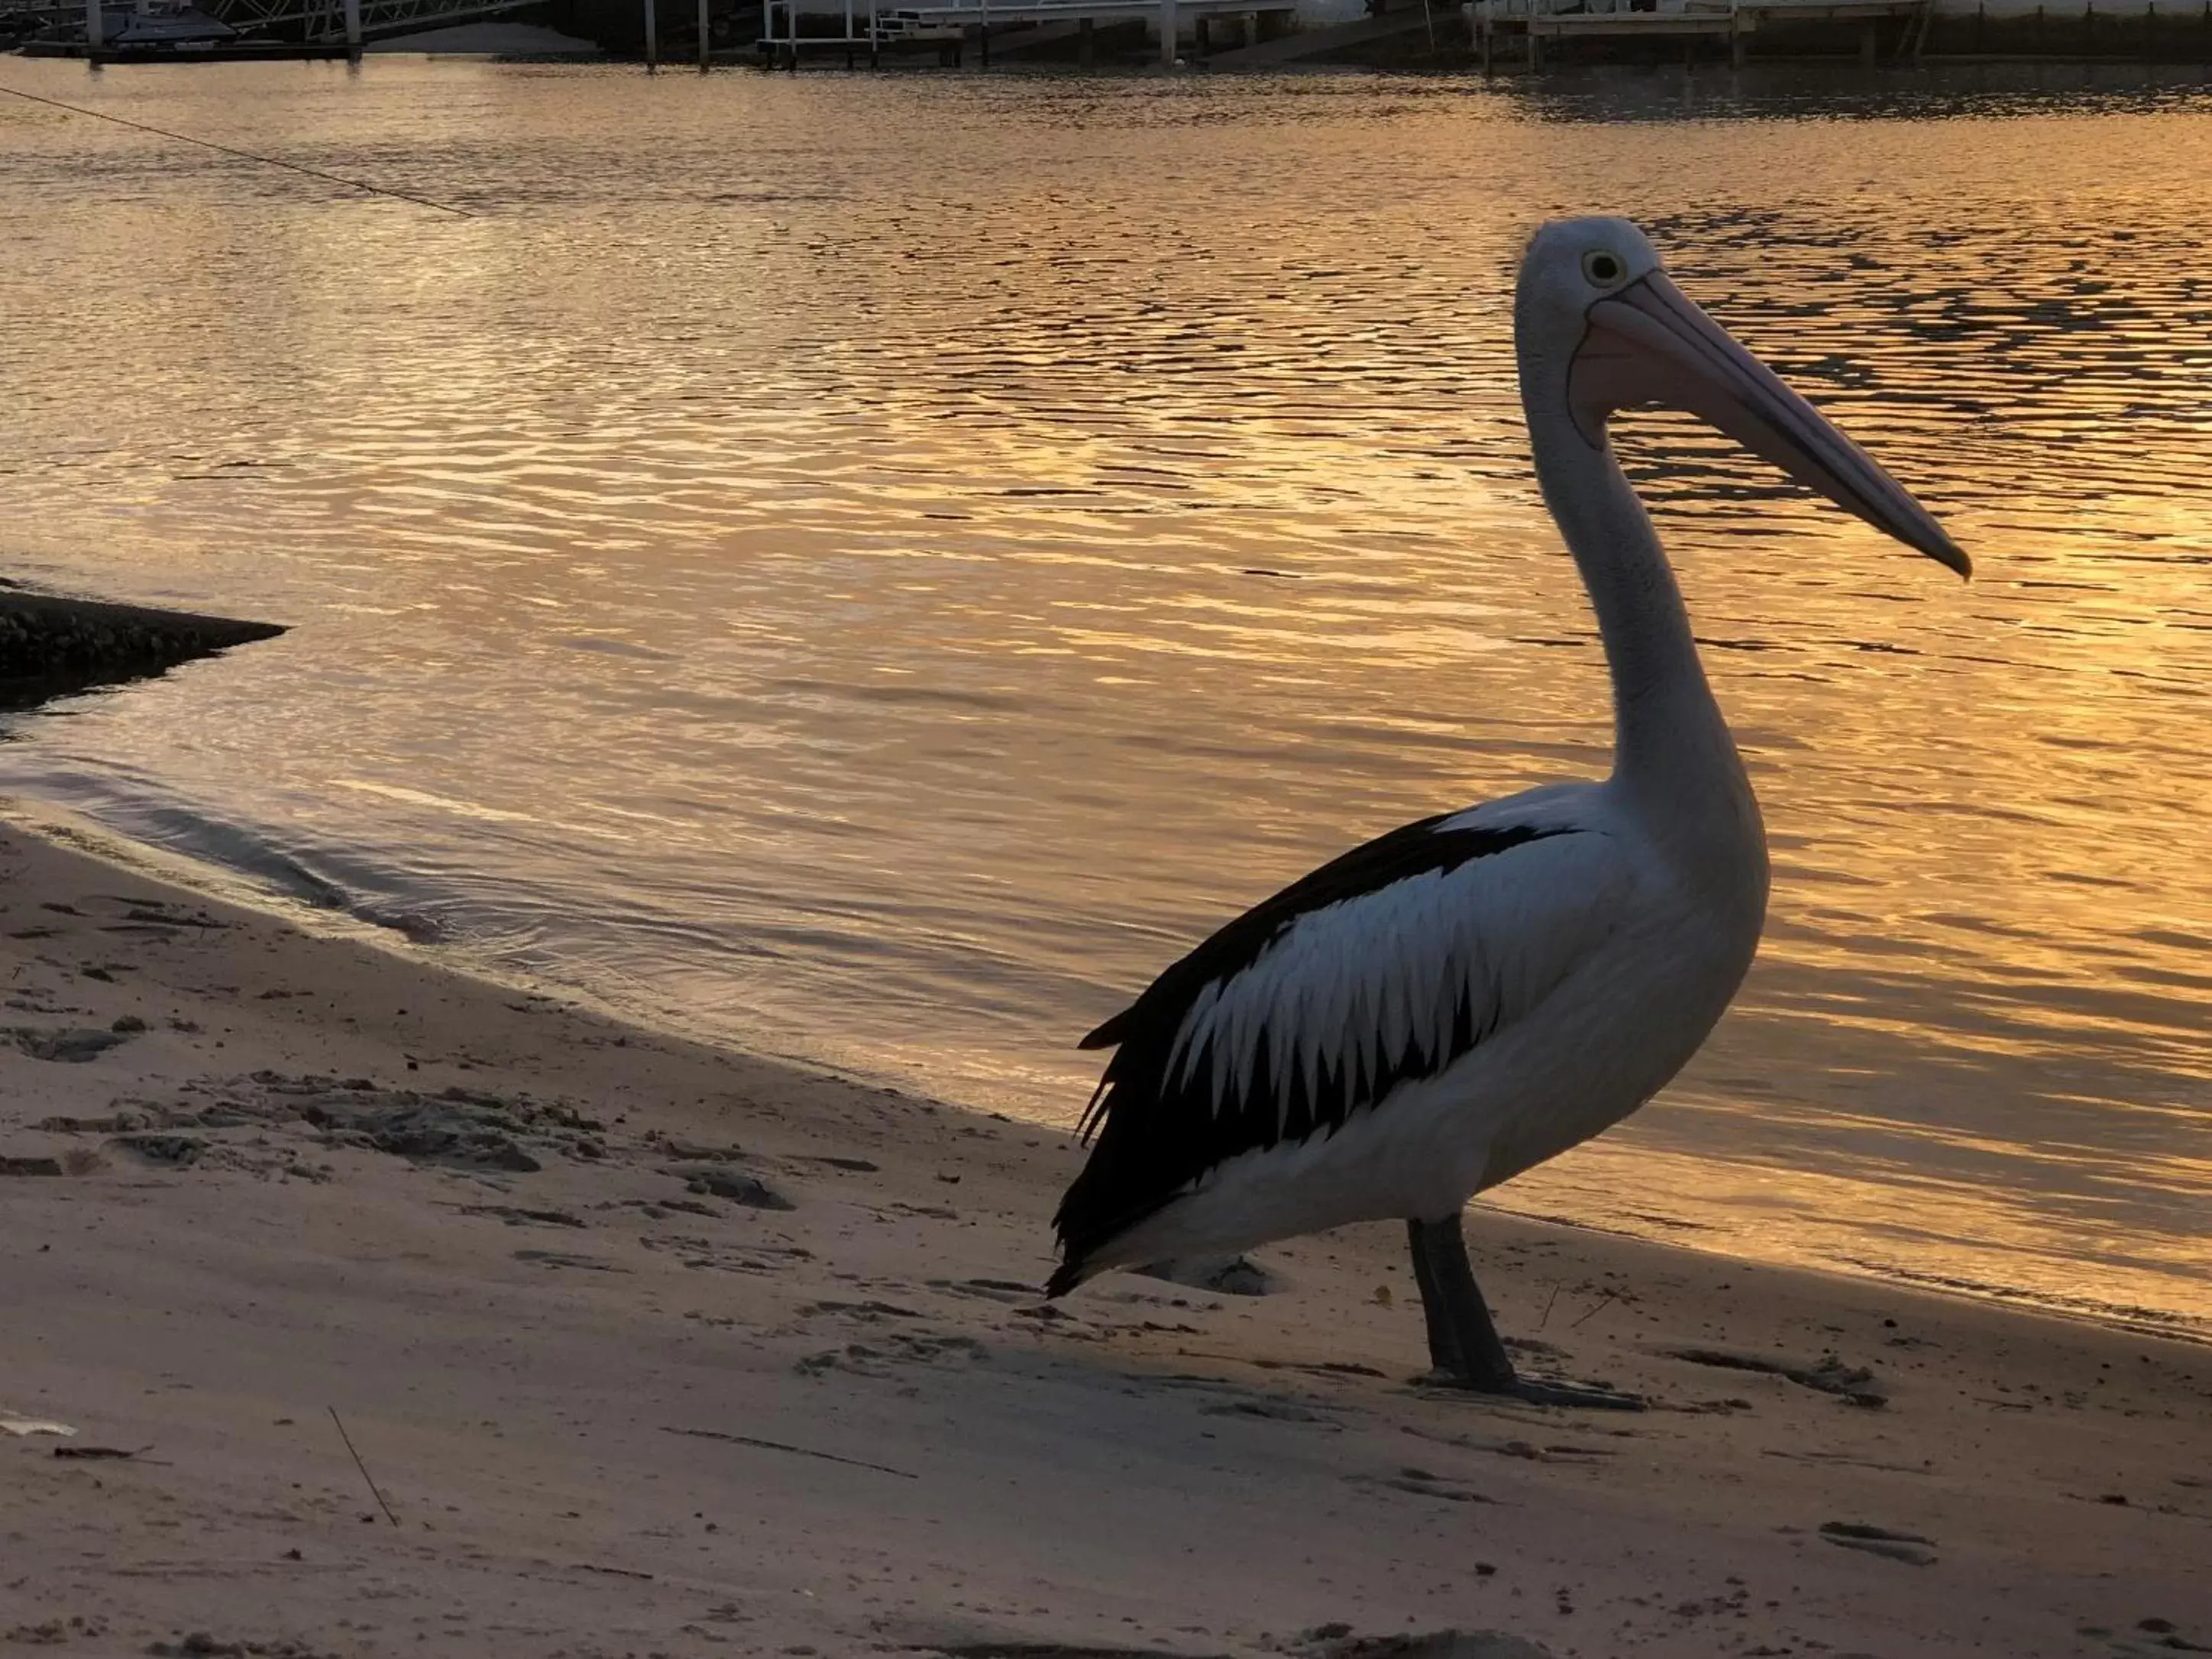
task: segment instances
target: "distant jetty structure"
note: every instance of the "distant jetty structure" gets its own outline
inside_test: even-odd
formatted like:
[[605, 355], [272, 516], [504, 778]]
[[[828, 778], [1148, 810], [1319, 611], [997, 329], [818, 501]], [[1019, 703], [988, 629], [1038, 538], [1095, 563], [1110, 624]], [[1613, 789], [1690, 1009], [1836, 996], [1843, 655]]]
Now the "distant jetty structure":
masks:
[[1593, 59], [1711, 60], [1742, 67], [1751, 57], [1856, 58], [1868, 64], [1927, 59], [2110, 59], [2212, 67], [2212, 0], [763, 0], [757, 51], [762, 65], [792, 70], [805, 60], [841, 60], [847, 67], [925, 53], [948, 65], [1014, 58], [1258, 68], [1307, 61], [1461, 64], [1493, 74], [1538, 70], [1565, 61]]
[[1525, 68], [1541, 68], [1548, 52], [1586, 43], [1620, 46], [1667, 40], [1712, 41], [1740, 68], [1753, 40], [1773, 40], [1778, 54], [1833, 56], [1853, 49], [1864, 63], [1924, 58], [2118, 58], [2212, 66], [2212, 0], [1471, 0], [1464, 6], [1474, 51], [1486, 70], [1496, 67], [1515, 47]]
[[829, 34], [807, 26], [823, 0], [766, 0], [760, 49], [769, 65], [796, 69], [802, 53], [842, 52], [849, 61], [865, 51], [872, 66], [888, 51], [934, 50], [941, 61], [958, 65], [972, 41], [981, 65], [988, 66], [995, 31], [1002, 52], [1031, 52], [1042, 46], [1071, 43], [1079, 64], [1096, 63], [1099, 30], [1132, 23], [1146, 29], [1164, 65], [1182, 62], [1187, 30], [1191, 51], [1204, 58], [1215, 43], [1249, 44], [1261, 41], [1269, 21], [1279, 20], [1286, 34], [1297, 9], [1297, 0], [843, 0], [841, 32]]
[[1466, 10], [1478, 58], [1486, 72], [1494, 68], [1503, 46], [1517, 43], [1528, 69], [1541, 68], [1547, 46], [1577, 42], [1614, 42], [1709, 40], [1724, 46], [1732, 65], [1744, 64], [1751, 37], [1764, 27], [1771, 33], [1777, 25], [1820, 23], [1851, 25], [1860, 58], [1869, 64], [1891, 58], [1922, 57], [1937, 10], [1938, 0], [1681, 0], [1676, 4], [1637, 3], [1637, 0], [1470, 0]]
[[26, 56], [85, 58], [97, 63], [191, 63], [282, 58], [357, 57], [367, 42], [538, 9], [544, 0], [39, 0], [15, 14], [40, 26], [16, 46]]
[[1256, 69], [1306, 62], [1522, 72], [1588, 59], [1744, 63], [1749, 58], [2134, 61], [2185, 74], [2212, 64], [2212, 0], [37, 0], [15, 15], [40, 19], [45, 27], [19, 47], [27, 52], [116, 61], [359, 54], [364, 42], [517, 13], [648, 64], [878, 66], [895, 59], [988, 68], [995, 60]]

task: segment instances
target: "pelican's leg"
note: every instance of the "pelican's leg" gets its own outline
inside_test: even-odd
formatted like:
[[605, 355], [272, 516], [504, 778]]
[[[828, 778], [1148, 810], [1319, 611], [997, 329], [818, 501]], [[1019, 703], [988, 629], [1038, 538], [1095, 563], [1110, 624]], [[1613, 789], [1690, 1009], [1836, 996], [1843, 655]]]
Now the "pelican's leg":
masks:
[[1455, 1211], [1447, 1218], [1431, 1222], [1407, 1222], [1415, 1277], [1422, 1295], [1431, 1359], [1438, 1381], [1485, 1392], [1513, 1393], [1518, 1381], [1472, 1272], [1464, 1243], [1461, 1213]]
[[1460, 1368], [1458, 1344], [1441, 1308], [1437, 1282], [1430, 1255], [1424, 1246], [1425, 1223], [1409, 1219], [1407, 1225], [1413, 1267], [1421, 1299], [1433, 1372], [1449, 1376], [1456, 1374]]
[[1427, 1381], [1478, 1392], [1510, 1396], [1534, 1403], [1597, 1408], [1643, 1409], [1641, 1397], [1610, 1390], [1532, 1381], [1518, 1376], [1496, 1328], [1472, 1271], [1464, 1243], [1461, 1214], [1456, 1211], [1447, 1218], [1431, 1222], [1410, 1220], [1407, 1224], [1415, 1276], [1422, 1296], [1433, 1371]]

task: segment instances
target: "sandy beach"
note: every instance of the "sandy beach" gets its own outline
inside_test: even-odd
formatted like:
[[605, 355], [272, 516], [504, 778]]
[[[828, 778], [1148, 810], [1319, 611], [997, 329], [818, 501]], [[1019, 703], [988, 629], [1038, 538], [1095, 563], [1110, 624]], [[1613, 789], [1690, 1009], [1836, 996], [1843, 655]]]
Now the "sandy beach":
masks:
[[1045, 1305], [1049, 1212], [1079, 1152], [1052, 1133], [712, 1049], [204, 897], [48, 838], [2, 836], [0, 1157], [7, 1280], [0, 1351], [0, 1652], [612, 1656], [727, 1653], [1652, 1655], [2110, 1655], [2212, 1650], [2212, 1352], [2155, 1338], [1478, 1213], [1471, 1235], [1502, 1322], [1529, 1365], [1647, 1391], [1643, 1414], [1540, 1411], [1420, 1389], [1419, 1310], [1395, 1228], [1363, 1228], [1262, 1253], [1267, 1294], [1227, 1294], [1125, 1274]]

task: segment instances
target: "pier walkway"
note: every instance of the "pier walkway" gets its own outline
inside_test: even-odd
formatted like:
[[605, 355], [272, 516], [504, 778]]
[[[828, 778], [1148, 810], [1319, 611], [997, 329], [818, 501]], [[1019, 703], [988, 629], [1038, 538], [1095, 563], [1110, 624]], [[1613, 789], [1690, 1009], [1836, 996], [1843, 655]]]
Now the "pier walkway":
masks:
[[21, 48], [27, 55], [85, 58], [95, 62], [151, 61], [208, 61], [353, 55], [368, 40], [488, 19], [526, 9], [541, 0], [198, 0], [192, 9], [228, 28], [235, 40], [196, 40], [185, 47], [164, 27], [163, 7], [130, 0], [45, 0], [27, 9], [47, 25], [70, 33], [53, 39], [34, 39]]
[[819, 0], [765, 0], [760, 51], [766, 64], [795, 69], [801, 53], [843, 52], [849, 60], [864, 54], [872, 65], [884, 50], [933, 46], [955, 63], [970, 37], [977, 41], [981, 62], [988, 66], [994, 28], [1073, 30], [1086, 63], [1094, 27], [1133, 21], [1157, 22], [1163, 64], [1176, 62], [1184, 24], [1193, 27], [1200, 54], [1206, 49], [1211, 21], [1229, 15], [1243, 19], [1242, 37], [1247, 43], [1257, 38], [1262, 14], [1291, 14], [1295, 0], [845, 0], [842, 33], [817, 33], [801, 31], [801, 12], [819, 18]]
[[[1291, 14], [1294, 0], [843, 0], [842, 21], [819, 0], [764, 0], [758, 50], [764, 66], [796, 69], [803, 57], [842, 54], [850, 65], [864, 59], [873, 68], [884, 53], [934, 50], [945, 64], [958, 64], [971, 44], [987, 67], [994, 47], [1006, 52], [1075, 39], [1081, 63], [1090, 64], [1094, 28], [1139, 20], [1157, 28], [1162, 64], [1179, 62], [1188, 36], [1193, 58], [1225, 67], [1255, 67], [1289, 61], [1425, 29], [1434, 38], [1438, 20], [1455, 11], [1485, 73], [1518, 58], [1531, 70], [1541, 67], [1547, 44], [1582, 40], [1706, 39], [1724, 44], [1731, 62], [1741, 67], [1752, 34], [1781, 21], [1857, 23], [1863, 59], [1917, 58], [1924, 48], [1938, 0], [1436, 0], [1417, 8], [1397, 0], [1388, 12], [1323, 29], [1263, 28], [1263, 15]], [[1237, 19], [1233, 40], [1210, 27], [1224, 16]]]
[[1934, 15], [1936, 0], [1660, 0], [1646, 6], [1632, 0], [1474, 0], [1467, 6], [1479, 61], [1487, 72], [1509, 40], [1517, 37], [1528, 68], [1540, 68], [1546, 41], [1605, 38], [1705, 37], [1726, 42], [1732, 63], [1742, 65], [1747, 38], [1764, 24], [1785, 20], [1859, 21], [1862, 58], [1873, 63], [1881, 54], [1882, 21], [1898, 21], [1892, 56], [1919, 56]]

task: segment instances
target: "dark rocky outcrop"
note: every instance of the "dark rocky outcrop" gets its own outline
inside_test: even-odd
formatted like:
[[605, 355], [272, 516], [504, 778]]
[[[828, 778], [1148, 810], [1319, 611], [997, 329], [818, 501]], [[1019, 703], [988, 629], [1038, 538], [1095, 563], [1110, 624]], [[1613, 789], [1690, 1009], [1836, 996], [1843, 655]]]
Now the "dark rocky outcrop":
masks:
[[52, 697], [106, 684], [157, 675], [183, 663], [286, 631], [278, 625], [31, 592], [12, 586], [0, 585], [0, 712], [33, 708]]

